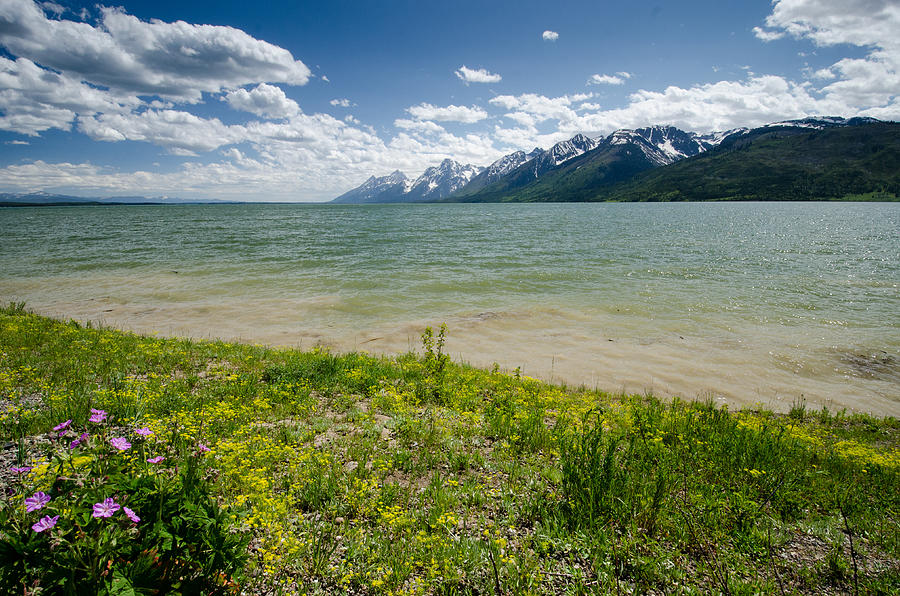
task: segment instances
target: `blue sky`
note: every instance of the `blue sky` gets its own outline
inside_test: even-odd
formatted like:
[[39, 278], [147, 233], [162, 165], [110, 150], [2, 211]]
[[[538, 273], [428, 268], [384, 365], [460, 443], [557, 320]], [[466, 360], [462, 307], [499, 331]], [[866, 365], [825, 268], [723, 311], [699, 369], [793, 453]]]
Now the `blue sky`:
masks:
[[446, 157], [482, 166], [513, 150], [545, 147], [581, 132], [597, 137], [619, 129], [666, 123], [701, 133], [812, 115], [900, 117], [900, 3], [896, 0], [816, 0], [653, 2], [405, 2], [395, 1], [265, 2], [125, 2], [106, 5], [64, 1], [0, 0], [0, 192], [46, 191], [88, 196], [167, 196], [254, 200], [328, 200], [373, 176], [400, 169], [413, 178]]

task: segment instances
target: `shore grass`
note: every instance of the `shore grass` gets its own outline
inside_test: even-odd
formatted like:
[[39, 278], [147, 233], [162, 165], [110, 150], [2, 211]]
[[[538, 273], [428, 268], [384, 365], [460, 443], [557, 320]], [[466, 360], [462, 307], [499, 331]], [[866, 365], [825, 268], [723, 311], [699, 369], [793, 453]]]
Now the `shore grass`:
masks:
[[[392, 358], [151, 337], [40, 317], [12, 304], [0, 310], [0, 486], [0, 589], [13, 593], [224, 593], [547, 594], [554, 593], [761, 594], [896, 594], [900, 579], [900, 424], [896, 419], [807, 409], [799, 403], [786, 415], [758, 409], [734, 411], [711, 404], [573, 389], [495, 370], [482, 370], [451, 362], [443, 352], [444, 329], [424, 331], [422, 351]], [[129, 508], [103, 518], [104, 498]]]

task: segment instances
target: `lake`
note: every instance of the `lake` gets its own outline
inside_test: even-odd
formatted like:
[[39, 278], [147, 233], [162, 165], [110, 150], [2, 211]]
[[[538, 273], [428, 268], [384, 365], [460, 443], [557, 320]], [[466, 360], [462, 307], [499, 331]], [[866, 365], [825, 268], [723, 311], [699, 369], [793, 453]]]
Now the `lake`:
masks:
[[783, 411], [802, 399], [810, 406], [900, 415], [900, 203], [689, 203], [671, 204], [225, 205], [7, 208], [0, 210], [0, 301], [26, 301], [27, 307], [42, 314], [97, 322], [145, 333], [225, 339], [309, 348], [321, 343], [335, 349], [390, 353], [420, 348], [423, 327], [448, 324], [448, 353], [471, 364], [521, 370], [526, 375], [600, 389], [717, 400], [737, 406], [760, 404]]

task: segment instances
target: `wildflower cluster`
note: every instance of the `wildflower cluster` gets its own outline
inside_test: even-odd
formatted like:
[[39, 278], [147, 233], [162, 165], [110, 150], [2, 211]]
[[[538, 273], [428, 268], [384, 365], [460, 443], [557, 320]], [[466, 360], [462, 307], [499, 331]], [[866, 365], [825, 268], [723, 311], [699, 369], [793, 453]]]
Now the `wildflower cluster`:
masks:
[[[243, 536], [230, 532], [228, 520], [198, 481], [199, 457], [182, 458], [176, 445], [156, 441], [147, 427], [132, 429], [136, 444], [124, 436], [106, 437], [111, 430], [107, 411], [93, 408], [89, 421], [93, 435], [77, 431], [71, 419], [55, 425], [55, 442], [45, 461], [33, 466], [15, 466], [16, 480], [7, 499], [0, 503], [0, 577], [0, 592], [9, 593], [21, 591], [17, 586], [47, 587], [77, 584], [80, 589], [108, 592], [113, 586], [169, 591], [176, 585], [212, 588], [241, 570], [245, 554]], [[182, 472], [156, 469], [153, 462], [161, 463], [167, 456], [149, 454], [162, 451], [180, 460]], [[218, 561], [199, 556], [209, 543], [225, 547]]]

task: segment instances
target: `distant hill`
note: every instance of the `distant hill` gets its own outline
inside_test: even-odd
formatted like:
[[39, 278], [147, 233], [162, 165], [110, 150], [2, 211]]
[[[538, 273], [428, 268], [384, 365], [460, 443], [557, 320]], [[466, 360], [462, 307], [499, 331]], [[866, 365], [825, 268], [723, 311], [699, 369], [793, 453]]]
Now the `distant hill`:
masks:
[[755, 129], [729, 138], [712, 151], [665, 167], [645, 172], [627, 181], [605, 188], [584, 189], [583, 200], [641, 201], [706, 200], [796, 200], [833, 199], [870, 194], [886, 198], [900, 197], [900, 124], [863, 119], [850, 119], [845, 125], [812, 127], [805, 121], [783, 123]]
[[34, 193], [0, 193], [0, 207], [27, 206], [107, 205], [139, 204], [147, 205], [196, 204], [209, 204], [232, 203], [231, 201], [215, 200], [216, 199], [202, 200], [171, 198], [151, 198], [135, 196], [109, 197], [82, 197], [49, 193], [38, 192]]

